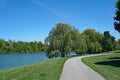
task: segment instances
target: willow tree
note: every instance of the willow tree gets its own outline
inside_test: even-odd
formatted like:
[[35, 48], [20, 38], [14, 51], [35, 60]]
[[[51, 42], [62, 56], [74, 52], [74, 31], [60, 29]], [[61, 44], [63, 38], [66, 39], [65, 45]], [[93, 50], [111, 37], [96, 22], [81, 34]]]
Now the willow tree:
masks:
[[68, 52], [74, 51], [75, 43], [75, 42], [77, 39], [76, 38], [78, 33], [79, 35], [79, 31], [73, 27], [71, 25], [62, 23], [58, 23], [50, 32], [48, 36], [45, 40], [45, 42], [48, 46], [49, 45], [48, 51], [47, 52], [49, 57], [57, 56], [66, 57], [64, 56], [70, 53]]
[[87, 29], [81, 34], [86, 35], [86, 42], [88, 50], [87, 52], [90, 53], [100, 53], [102, 50], [102, 44], [101, 46], [102, 43], [103, 35], [93, 29]]
[[86, 39], [87, 41], [87, 36], [86, 35], [78, 34], [76, 37], [76, 39], [74, 43], [75, 44], [74, 49], [74, 51], [78, 54], [82, 54], [87, 53], [88, 47], [87, 46]]

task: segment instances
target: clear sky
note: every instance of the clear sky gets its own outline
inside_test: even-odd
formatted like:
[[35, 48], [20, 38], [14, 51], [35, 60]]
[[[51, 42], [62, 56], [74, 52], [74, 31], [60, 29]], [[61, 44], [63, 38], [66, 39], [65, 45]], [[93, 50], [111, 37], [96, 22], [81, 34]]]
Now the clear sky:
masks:
[[113, 18], [115, 11], [115, 4], [116, 0], [0, 0], [0, 38], [7, 40], [9, 39], [13, 39], [17, 41], [19, 40], [26, 41], [44, 41], [44, 38], [47, 37], [47, 36], [49, 32], [55, 25], [56, 24], [60, 22], [67, 23], [68, 23], [74, 26], [80, 30], [80, 32], [88, 28], [93, 28], [102, 33], [105, 31], [110, 31], [110, 34], [116, 37], [116, 39], [120, 38], [120, 34], [116, 31], [115, 32], [113, 24], [114, 22]]

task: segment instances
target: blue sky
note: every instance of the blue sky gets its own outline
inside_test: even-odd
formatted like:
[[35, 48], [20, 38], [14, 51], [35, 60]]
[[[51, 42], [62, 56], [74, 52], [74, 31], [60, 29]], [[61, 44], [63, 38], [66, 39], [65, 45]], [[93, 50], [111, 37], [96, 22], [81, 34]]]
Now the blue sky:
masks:
[[116, 30], [115, 32], [113, 24], [114, 22], [113, 18], [115, 11], [115, 4], [116, 0], [0, 0], [0, 38], [7, 40], [9, 39], [13, 39], [17, 41], [19, 40], [26, 41], [41, 41], [43, 42], [45, 38], [48, 34], [51, 29], [56, 25], [54, 24], [60, 23], [58, 22], [68, 23], [74, 26], [80, 30], [80, 32], [81, 32], [88, 28], [93, 28], [102, 33], [105, 31], [110, 31], [111, 35], [115, 36], [117, 40], [118, 39], [120, 35]]

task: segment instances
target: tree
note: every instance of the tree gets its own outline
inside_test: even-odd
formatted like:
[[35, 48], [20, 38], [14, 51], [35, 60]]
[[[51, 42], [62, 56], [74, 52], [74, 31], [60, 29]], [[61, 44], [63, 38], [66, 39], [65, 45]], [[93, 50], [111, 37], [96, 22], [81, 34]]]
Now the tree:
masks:
[[102, 50], [101, 42], [102, 42], [103, 35], [93, 29], [87, 29], [81, 34], [86, 35], [86, 39], [87, 49], [88, 47], [87, 52], [91, 54], [92, 53], [100, 53]]
[[5, 48], [6, 50], [6, 44], [5, 40], [1, 39], [0, 40], [0, 53], [5, 53], [6, 52]]
[[45, 43], [48, 45], [49, 45], [48, 51], [47, 52], [49, 57], [54, 56], [54, 51], [57, 50], [59, 51], [58, 56], [64, 57], [68, 54], [73, 50], [76, 50], [74, 49], [75, 47], [75, 42], [77, 42], [77, 34], [79, 34], [79, 31], [73, 27], [71, 25], [62, 23], [58, 23], [50, 32], [48, 37], [45, 39]]
[[114, 21], [114, 26], [115, 30], [117, 30], [120, 34], [120, 0], [117, 0], [116, 5], [116, 7], [117, 9], [115, 14], [117, 15], [114, 17], [115, 23]]
[[120, 39], [118, 39], [118, 43], [120, 43]]
[[63, 57], [65, 57], [65, 45], [68, 43], [65, 43], [66, 41], [65, 37], [66, 35], [71, 29], [70, 25], [61, 23], [60, 23], [56, 25], [56, 27], [51, 30], [48, 37], [47, 37], [45, 41], [46, 41], [45, 44], [46, 42], [49, 46], [49, 48], [47, 52], [49, 57], [53, 56], [51, 57], [53, 57], [54, 53], [53, 55], [54, 51], [55, 50], [59, 50], [60, 51], [60, 55]]
[[110, 35], [109, 31], [105, 31], [104, 33], [104, 37], [102, 41], [103, 41], [103, 42], [102, 46], [104, 51], [110, 51], [114, 49], [114, 44], [115, 38], [114, 37]]
[[118, 41], [116, 43], [116, 50], [120, 50], [120, 39], [118, 39]]
[[39, 42], [35, 41], [33, 42], [29, 42], [17, 41], [17, 42], [13, 40], [11, 40], [5, 41], [4, 39], [0, 39], [0, 53], [33, 53], [40, 52], [46, 50], [48, 46], [43, 44], [41, 43], [43, 42]]
[[78, 34], [77, 37], [76, 41], [74, 42], [75, 46], [74, 47], [74, 51], [78, 54], [82, 54], [86, 53], [88, 49], [86, 41], [87, 40], [86, 35]]

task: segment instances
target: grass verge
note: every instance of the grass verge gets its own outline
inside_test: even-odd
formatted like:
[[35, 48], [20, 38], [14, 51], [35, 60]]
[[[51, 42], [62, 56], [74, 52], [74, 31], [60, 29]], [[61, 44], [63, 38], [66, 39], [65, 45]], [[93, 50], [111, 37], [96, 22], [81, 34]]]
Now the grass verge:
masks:
[[68, 58], [71, 58], [69, 57], [64, 57], [66, 58], [61, 58], [53, 60], [46, 61], [30, 65], [28, 65], [23, 67], [13, 68], [15, 69], [4, 70], [0, 71], [0, 80], [59, 80], [62, 70], [64, 63]]
[[96, 56], [83, 58], [82, 60], [85, 64], [89, 66], [97, 72], [101, 74], [106, 80], [120, 80], [120, 53], [109, 54], [108, 52], [109, 55], [106, 55]]

